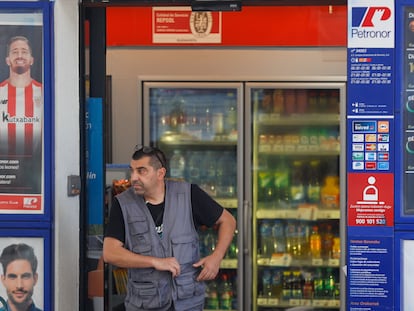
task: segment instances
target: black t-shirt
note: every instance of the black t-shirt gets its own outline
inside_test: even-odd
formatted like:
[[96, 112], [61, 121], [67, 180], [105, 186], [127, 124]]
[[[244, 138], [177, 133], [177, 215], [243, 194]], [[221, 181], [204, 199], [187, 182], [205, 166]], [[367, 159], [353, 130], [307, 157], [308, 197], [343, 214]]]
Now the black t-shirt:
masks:
[[[197, 228], [203, 225], [210, 227], [214, 225], [221, 215], [224, 208], [215, 201], [205, 192], [195, 184], [191, 184], [191, 201], [194, 223]], [[106, 236], [114, 238], [124, 243], [125, 243], [125, 226], [121, 208], [118, 200], [115, 196], [113, 200], [110, 212], [109, 219], [106, 229]], [[162, 223], [162, 217], [164, 209], [164, 202], [157, 205], [147, 204], [155, 223], [158, 228]]]

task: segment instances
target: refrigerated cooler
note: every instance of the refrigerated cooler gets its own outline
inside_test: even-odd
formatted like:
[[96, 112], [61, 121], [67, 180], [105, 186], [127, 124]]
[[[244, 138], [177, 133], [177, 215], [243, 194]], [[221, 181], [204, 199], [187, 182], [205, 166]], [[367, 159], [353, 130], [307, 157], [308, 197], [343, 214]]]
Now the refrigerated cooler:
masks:
[[[223, 82], [173, 82], [143, 81], [143, 144], [156, 146], [165, 152], [169, 162], [168, 177], [196, 183], [236, 217], [238, 225], [236, 234], [215, 281], [209, 282], [206, 294], [206, 310], [285, 310], [292, 307], [302, 306], [323, 309], [339, 310], [344, 282], [340, 267], [342, 261], [343, 235], [341, 193], [342, 188], [341, 177], [343, 169], [340, 136], [343, 130], [340, 114], [345, 101], [345, 82], [287, 82], [283, 83]], [[213, 246], [215, 229], [200, 228], [200, 245], [202, 253], [207, 254]]]

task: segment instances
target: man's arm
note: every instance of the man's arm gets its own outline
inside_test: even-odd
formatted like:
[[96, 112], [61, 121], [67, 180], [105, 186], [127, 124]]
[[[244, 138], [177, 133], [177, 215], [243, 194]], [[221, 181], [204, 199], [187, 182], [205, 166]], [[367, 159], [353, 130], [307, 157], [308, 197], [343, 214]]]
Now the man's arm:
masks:
[[164, 271], [170, 271], [174, 277], [180, 275], [180, 266], [178, 262], [174, 257], [162, 258], [147, 256], [142, 255], [134, 253], [124, 248], [122, 242], [114, 238], [110, 237], [105, 237], [103, 245], [103, 258], [105, 262], [112, 264], [119, 267], [126, 268], [153, 268], [157, 270]]
[[218, 227], [218, 237], [214, 252], [213, 253], [201, 259], [201, 260], [194, 264], [194, 267], [201, 267], [203, 268], [199, 275], [197, 279], [199, 281], [206, 280], [210, 280], [214, 279], [217, 275], [220, 267], [220, 264], [225, 255], [227, 250], [233, 239], [233, 237], [236, 227], [236, 221], [234, 217], [225, 209], [224, 209], [222, 214], [217, 221], [216, 224]]

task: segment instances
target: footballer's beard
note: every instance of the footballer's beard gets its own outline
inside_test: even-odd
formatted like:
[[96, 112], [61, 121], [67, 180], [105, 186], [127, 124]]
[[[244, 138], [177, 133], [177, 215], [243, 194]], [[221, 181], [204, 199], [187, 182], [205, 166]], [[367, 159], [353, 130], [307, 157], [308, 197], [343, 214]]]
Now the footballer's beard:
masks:
[[14, 68], [14, 72], [18, 74], [24, 74], [28, 70], [27, 66], [19, 66], [21, 65], [17, 66]]
[[[8, 298], [16, 308], [16, 310], [23, 311], [23, 310], [27, 310], [27, 308], [32, 302], [32, 300], [33, 290], [28, 291], [22, 290], [18, 290], [14, 291], [8, 291], [7, 294], [8, 294]], [[21, 293], [25, 295], [24, 300], [16, 300], [14, 297], [14, 293], [17, 292]]]

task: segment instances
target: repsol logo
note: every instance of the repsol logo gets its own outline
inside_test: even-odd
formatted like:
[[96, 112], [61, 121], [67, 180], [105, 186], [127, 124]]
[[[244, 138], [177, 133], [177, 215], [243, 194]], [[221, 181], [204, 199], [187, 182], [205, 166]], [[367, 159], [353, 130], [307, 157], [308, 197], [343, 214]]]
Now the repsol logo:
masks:
[[352, 8], [352, 22], [351, 37], [354, 38], [382, 39], [391, 38], [391, 30], [384, 29], [388, 20], [390, 20], [392, 13], [389, 7], [381, 6], [375, 6], [371, 7], [356, 7]]

